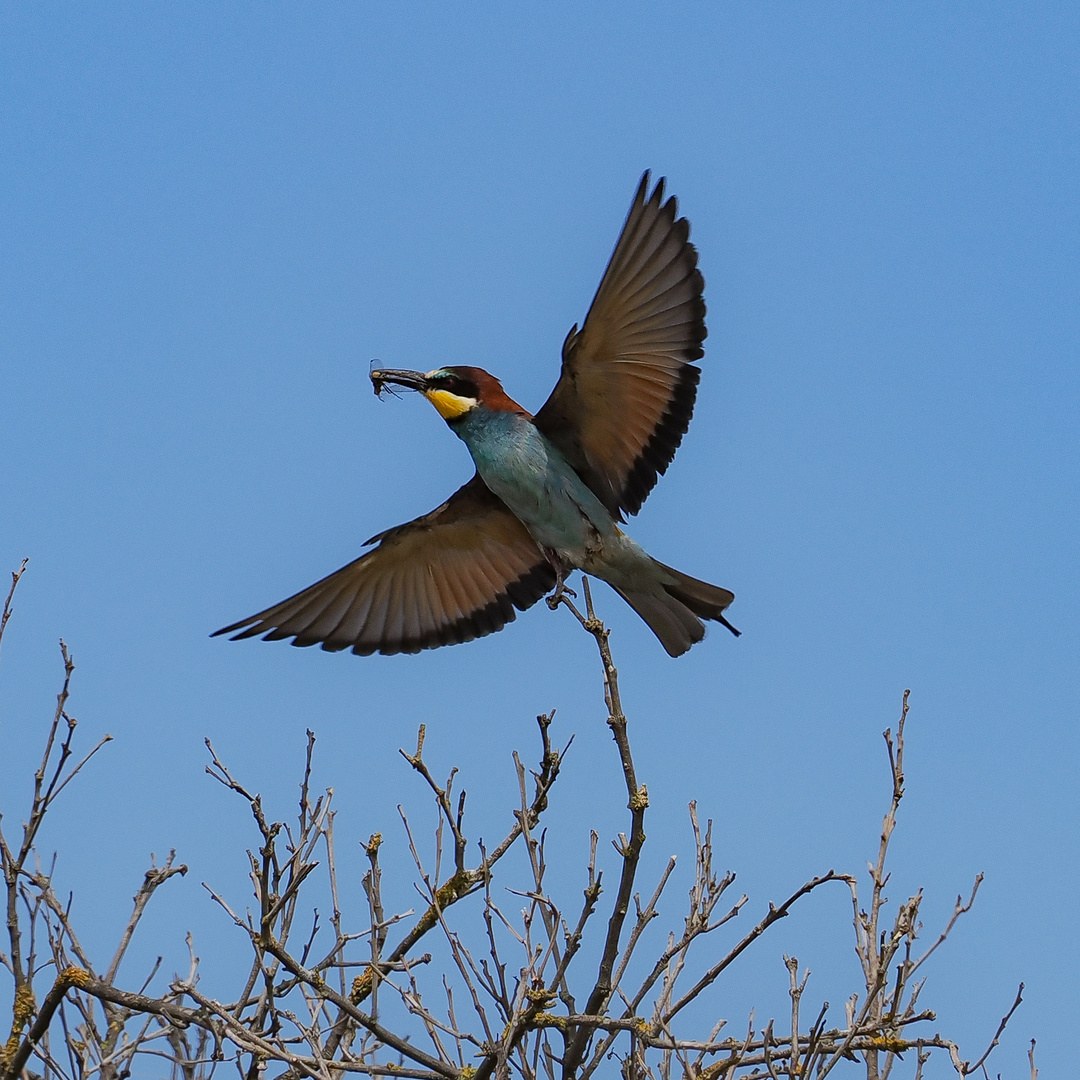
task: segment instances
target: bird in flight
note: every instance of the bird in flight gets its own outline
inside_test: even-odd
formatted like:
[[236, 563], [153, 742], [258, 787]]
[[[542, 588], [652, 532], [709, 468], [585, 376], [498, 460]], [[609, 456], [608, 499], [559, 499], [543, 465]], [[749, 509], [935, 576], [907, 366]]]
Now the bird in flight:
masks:
[[554, 589], [561, 597], [565, 578], [574, 568], [607, 581], [644, 620], [670, 655], [679, 656], [704, 637], [703, 619], [716, 620], [738, 635], [722, 614], [735, 598], [731, 591], [695, 579], [656, 561], [618, 527], [626, 514], [636, 514], [677, 450], [692, 416], [706, 335], [702, 277], [686, 219], [678, 217], [675, 197], [664, 200], [664, 179], [651, 190], [647, 171], [640, 181], [625, 224], [583, 326], [572, 327], [563, 344], [561, 378], [535, 417], [506, 395], [498, 379], [478, 367], [454, 366], [431, 371], [373, 370], [370, 374], [377, 395], [388, 385], [420, 391], [469, 449], [477, 469], [473, 477], [435, 511], [370, 538], [374, 549], [296, 595], [216, 632], [238, 639], [256, 636], [361, 655], [407, 653], [470, 640], [495, 632]]

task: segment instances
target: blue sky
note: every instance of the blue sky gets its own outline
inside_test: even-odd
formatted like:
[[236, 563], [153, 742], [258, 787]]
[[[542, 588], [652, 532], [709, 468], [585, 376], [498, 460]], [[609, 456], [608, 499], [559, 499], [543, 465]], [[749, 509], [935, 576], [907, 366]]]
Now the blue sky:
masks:
[[[212, 984], [242, 949], [198, 882], [244, 896], [242, 849], [254, 841], [242, 811], [204, 776], [204, 737], [284, 814], [293, 806], [306, 726], [316, 729], [318, 781], [336, 787], [345, 844], [380, 830], [400, 843], [395, 804], [426, 805], [397, 752], [425, 721], [434, 763], [461, 766], [481, 831], [500, 829], [512, 796], [511, 750], [533, 751], [533, 716], [556, 706], [558, 731], [577, 734], [552, 831], [580, 863], [591, 823], [605, 839], [624, 827], [593, 654], [568, 616], [540, 605], [498, 636], [414, 657], [367, 658], [208, 638], [209, 632], [289, 594], [356, 556], [365, 537], [432, 508], [472, 472], [465, 449], [417, 399], [376, 401], [365, 378], [371, 358], [397, 368], [479, 363], [535, 410], [555, 381], [562, 337], [584, 315], [643, 169], [666, 176], [691, 224], [706, 281], [709, 335], [695, 420], [674, 464], [629, 529], [657, 558], [734, 590], [738, 642], [717, 628], [687, 656], [672, 662], [630, 610], [601, 585], [651, 810], [649, 867], [688, 847], [687, 800], [717, 821], [717, 857], [752, 897], [748, 916], [828, 867], [858, 871], [873, 854], [888, 785], [880, 736], [912, 688], [908, 782], [896, 852], [895, 901], [923, 885], [928, 935], [980, 870], [987, 874], [977, 905], [933, 963], [923, 1001], [977, 1054], [1023, 979], [1027, 996], [992, 1063], [1006, 1076], [1025, 1076], [1027, 1039], [1037, 1037], [1044, 1076], [1066, 1074], [1076, 1007], [1078, 588], [1078, 11], [1066, 3], [754, 3], [496, 5], [145, 3], [0, 6], [0, 569], [31, 559], [0, 664], [0, 805], [8, 828], [24, 813], [29, 772], [60, 677], [56, 640], [63, 635], [78, 663], [72, 707], [90, 740], [107, 731], [116, 737], [46, 831], [92, 947], [105, 956], [150, 853], [176, 848], [193, 872], [160, 896], [138, 954], [184, 966], [183, 931], [193, 930]], [[734, 1022], [783, 1012], [784, 950], [814, 969], [808, 995], [840, 1002], [855, 981], [845, 899], [817, 897], [765, 942], [714, 1004]], [[566, 896], [580, 895], [575, 862], [565, 870]], [[682, 907], [680, 883], [666, 912], [673, 925]]]

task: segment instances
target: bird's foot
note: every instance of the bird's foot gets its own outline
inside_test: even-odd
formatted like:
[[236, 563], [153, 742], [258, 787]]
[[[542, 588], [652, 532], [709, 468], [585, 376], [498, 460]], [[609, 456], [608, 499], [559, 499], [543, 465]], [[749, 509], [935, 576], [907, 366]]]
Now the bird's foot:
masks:
[[555, 590], [547, 599], [547, 604], [551, 610], [556, 610], [559, 605], [562, 601], [564, 596], [568, 596], [576, 599], [578, 594], [566, 584], [561, 568], [557, 572], [557, 580]]
[[556, 584], [553, 593], [547, 597], [547, 603], [550, 609], [554, 611], [563, 601], [564, 596], [569, 596], [576, 599], [577, 594], [565, 584], [567, 572], [572, 573], [574, 568], [566, 566], [556, 551], [545, 548], [544, 555], [556, 574]]

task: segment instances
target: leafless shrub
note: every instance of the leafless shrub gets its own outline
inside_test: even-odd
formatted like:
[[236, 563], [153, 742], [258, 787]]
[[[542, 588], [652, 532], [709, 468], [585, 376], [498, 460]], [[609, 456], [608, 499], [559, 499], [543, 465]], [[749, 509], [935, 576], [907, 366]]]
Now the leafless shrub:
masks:
[[[657, 954], [646, 955], [647, 933], [675, 867], [672, 858], [646, 895], [636, 890], [649, 796], [636, 771], [607, 631], [595, 614], [587, 581], [585, 613], [562, 600], [599, 648], [609, 718], [628, 797], [629, 823], [615, 844], [621, 861], [616, 888], [608, 895], [596, 859], [598, 836], [593, 832], [580, 905], [562, 908], [545, 884], [550, 858], [542, 823], [568, 751], [551, 744], [551, 715], [539, 716], [540, 758], [531, 773], [515, 754], [518, 800], [505, 835], [493, 849], [469, 844], [463, 791], [456, 791], [457, 770], [439, 783], [424, 756], [423, 726], [414, 753], [401, 752], [433, 797], [439, 817], [429, 858], [403, 811], [404, 837], [415, 863], [420, 911], [385, 913], [378, 833], [367, 842], [363, 902], [343, 906], [338, 887], [331, 791], [316, 795], [311, 785], [314, 736], [309, 732], [297, 819], [290, 825], [267, 817], [261, 799], [235, 778], [207, 740], [210, 775], [248, 804], [259, 846], [247, 853], [255, 905], [243, 914], [208, 886], [208, 893], [251, 944], [250, 966], [236, 973], [236, 992], [215, 998], [202, 991], [193, 949], [188, 971], [154, 993], [156, 966], [136, 992], [117, 987], [116, 975], [149, 900], [172, 877], [187, 871], [173, 856], [147, 870], [115, 953], [104, 972], [93, 967], [35, 849], [35, 837], [50, 806], [107, 739], [78, 759], [73, 748], [76, 724], [65, 710], [73, 664], [63, 643], [64, 678], [20, 838], [11, 845], [0, 831], [8, 946], [0, 959], [12, 982], [12, 1025], [0, 1057], [3, 1080], [100, 1078], [110, 1080], [167, 1070], [177, 1080], [209, 1079], [223, 1063], [250, 1080], [263, 1076], [340, 1079], [347, 1074], [476, 1080], [505, 1077], [584, 1079], [618, 1067], [626, 1080], [680, 1077], [708, 1080], [822, 1078], [851, 1061], [871, 1080], [886, 1080], [900, 1060], [917, 1080], [933, 1052], [944, 1053], [958, 1076], [987, 1075], [984, 1063], [1021, 1000], [1022, 986], [984, 1053], [971, 1063], [953, 1042], [928, 1028], [936, 1014], [921, 1005], [924, 964], [975, 900], [980, 877], [935, 941], [919, 952], [921, 891], [901, 904], [891, 922], [884, 919], [887, 854], [903, 792], [907, 693], [896, 733], [885, 732], [893, 789], [866, 895], [853, 875], [828, 871], [804, 883], [739, 937], [728, 928], [748, 904], [747, 896], [727, 897], [735, 876], [714, 871], [711, 821], [702, 826], [694, 803], [689, 807], [695, 862], [686, 915]], [[863, 983], [845, 1003], [843, 1020], [831, 1019], [828, 1004], [805, 1011], [807, 977], [794, 957], [787, 958], [791, 1017], [758, 1029], [752, 1017], [732, 1035], [724, 1018], [697, 1035], [685, 1031], [684, 1011], [716, 985], [726, 970], [803, 897], [831, 883], [848, 890]], [[307, 920], [309, 888], [320, 865], [332, 906], [329, 929]], [[513, 873], [507, 853], [523, 854], [526, 878], [495, 888], [496, 873]], [[590, 932], [597, 936], [599, 964], [585, 960], [581, 945]], [[2, 636], [23, 565], [14, 576], [0, 622]], [[520, 909], [506, 911], [504, 895]]]

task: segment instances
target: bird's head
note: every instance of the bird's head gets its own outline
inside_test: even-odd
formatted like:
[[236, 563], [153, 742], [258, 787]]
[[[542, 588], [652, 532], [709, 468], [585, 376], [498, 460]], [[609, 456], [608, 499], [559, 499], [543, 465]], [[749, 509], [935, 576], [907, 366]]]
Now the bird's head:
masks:
[[478, 407], [494, 411], [506, 411], [529, 415], [524, 409], [506, 395], [499, 380], [481, 368], [466, 366], [457, 366], [436, 369], [425, 374], [413, 371], [384, 369], [371, 371], [370, 375], [376, 394], [380, 394], [387, 384], [417, 390], [425, 396], [448, 423], [453, 423]]

